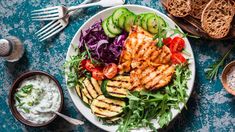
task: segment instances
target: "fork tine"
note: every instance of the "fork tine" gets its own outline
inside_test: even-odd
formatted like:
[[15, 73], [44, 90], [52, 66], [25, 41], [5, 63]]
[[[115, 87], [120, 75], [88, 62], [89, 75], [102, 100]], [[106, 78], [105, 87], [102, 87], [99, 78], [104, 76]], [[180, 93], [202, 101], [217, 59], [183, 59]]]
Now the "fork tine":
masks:
[[33, 19], [38, 19], [49, 18], [53, 18], [59, 16], [59, 14], [50, 14], [48, 15], [36, 16], [30, 17]]
[[32, 19], [34, 21], [43, 21], [56, 20], [61, 18], [59, 17], [53, 17], [49, 18], [44, 18]]
[[61, 27], [48, 36], [42, 39], [39, 40], [42, 41], [43, 41], [53, 36], [65, 28], [63, 26]]
[[43, 40], [47, 37], [52, 34], [54, 34], [54, 32], [57, 32], [55, 31], [62, 27], [64, 26], [61, 25], [59, 25], [55, 27], [51, 30], [46, 33], [40, 37], [39, 36], [39, 40]]
[[41, 12], [31, 13], [31, 16], [41, 15], [48, 14], [53, 14], [58, 13], [58, 10], [53, 10], [51, 11]]
[[56, 21], [56, 22], [50, 25], [44, 29], [37, 33], [38, 38], [39, 37], [50, 30], [57, 26], [59, 23], [60, 25], [59, 21]]
[[57, 22], [56, 20], [54, 21], [52, 21], [46, 25], [34, 34], [38, 35], [36, 34], [38, 34], [47, 28], [54, 23]]
[[54, 6], [56, 7], [42, 8], [44, 9], [33, 10], [32, 13], [46, 11], [53, 10], [57, 10], [58, 8], [57, 7], [59, 6]]

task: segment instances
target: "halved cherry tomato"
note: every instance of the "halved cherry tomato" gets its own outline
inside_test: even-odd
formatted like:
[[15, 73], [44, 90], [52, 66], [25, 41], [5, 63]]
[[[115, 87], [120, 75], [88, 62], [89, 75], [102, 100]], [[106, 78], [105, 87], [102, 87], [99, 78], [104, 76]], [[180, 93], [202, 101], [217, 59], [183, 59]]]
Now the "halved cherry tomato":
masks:
[[186, 62], [187, 60], [185, 58], [181, 53], [173, 53], [171, 57], [171, 60], [173, 64], [187, 63]]
[[168, 37], [169, 38], [164, 38], [163, 40], [163, 44], [167, 46], [169, 46], [171, 44], [172, 40], [172, 38]]
[[117, 73], [118, 71], [117, 65], [115, 63], [112, 63], [108, 64], [108, 65], [104, 67], [103, 72], [105, 76], [109, 79], [113, 78]]
[[96, 69], [93, 69], [92, 73], [92, 77], [96, 80], [103, 80], [105, 77], [102, 71], [102, 69], [98, 68], [94, 68]]
[[87, 59], [85, 59], [81, 61], [81, 65], [82, 69], [86, 69], [85, 66], [85, 65], [87, 61]]
[[87, 60], [89, 59], [86, 60], [82, 63], [85, 63], [85, 69], [88, 71], [92, 72], [95, 68], [96, 67], [92, 64], [91, 60]]
[[170, 45], [170, 49], [172, 53], [181, 52], [185, 47], [185, 41], [180, 37], [174, 37]]

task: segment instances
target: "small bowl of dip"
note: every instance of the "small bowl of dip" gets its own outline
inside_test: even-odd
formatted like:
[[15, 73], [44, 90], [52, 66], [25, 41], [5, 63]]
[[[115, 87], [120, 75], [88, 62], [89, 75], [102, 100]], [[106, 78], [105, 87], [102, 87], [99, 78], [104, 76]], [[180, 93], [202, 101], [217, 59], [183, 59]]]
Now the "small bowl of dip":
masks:
[[235, 96], [235, 61], [233, 61], [231, 62], [225, 66], [225, 67], [222, 73], [222, 77], [221, 80], [224, 88], [231, 94]]
[[57, 117], [52, 111], [55, 111], [60, 112], [63, 106], [63, 101], [64, 97], [63, 94], [62, 89], [59, 83], [53, 76], [41, 71], [31, 71], [26, 73], [25, 73], [16, 79], [11, 88], [9, 94], [9, 105], [12, 113], [17, 120], [26, 125], [34, 127], [40, 127], [48, 125], [50, 123]]

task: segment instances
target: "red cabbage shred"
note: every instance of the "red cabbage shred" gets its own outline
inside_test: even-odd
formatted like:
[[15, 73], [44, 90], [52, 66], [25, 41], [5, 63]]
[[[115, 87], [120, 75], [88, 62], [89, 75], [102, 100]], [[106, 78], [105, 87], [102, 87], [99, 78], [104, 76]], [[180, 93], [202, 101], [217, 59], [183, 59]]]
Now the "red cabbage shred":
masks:
[[128, 34], [125, 32], [118, 36], [113, 39], [106, 36], [102, 27], [102, 19], [94, 24], [88, 29], [83, 32], [84, 31], [81, 31], [81, 35], [79, 41], [80, 41], [78, 47], [80, 50], [81, 51], [85, 51], [85, 46], [86, 44], [91, 54], [92, 58], [100, 62], [105, 64], [112, 63], [118, 63], [119, 57], [121, 53], [124, 43], [125, 39], [126, 39]]

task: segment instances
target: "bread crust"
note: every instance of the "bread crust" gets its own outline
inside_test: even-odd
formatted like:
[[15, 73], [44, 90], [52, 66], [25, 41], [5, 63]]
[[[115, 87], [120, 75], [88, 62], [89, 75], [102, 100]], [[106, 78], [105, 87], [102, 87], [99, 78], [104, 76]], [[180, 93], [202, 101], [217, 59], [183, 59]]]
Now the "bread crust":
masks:
[[191, 0], [191, 10], [190, 15], [195, 18], [197, 19], [201, 19], [201, 16], [203, 11], [206, 6], [210, 1], [211, 0]]
[[167, 9], [169, 12], [171, 14], [176, 17], [184, 17], [188, 15], [189, 15], [189, 14], [191, 10], [191, 0], [167, 0]]
[[209, 36], [213, 38], [218, 39], [225, 37], [228, 33], [230, 29], [234, 14], [234, 9], [232, 5], [229, 0], [211, 0], [206, 6], [202, 13], [201, 20], [202, 28], [207, 32]]

